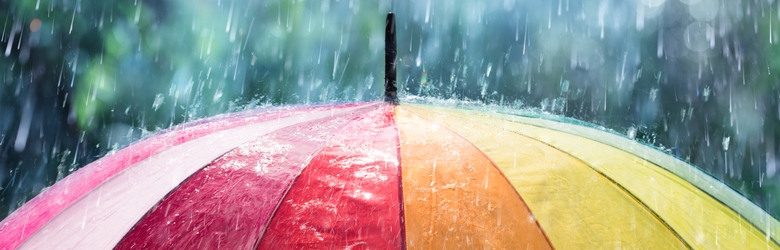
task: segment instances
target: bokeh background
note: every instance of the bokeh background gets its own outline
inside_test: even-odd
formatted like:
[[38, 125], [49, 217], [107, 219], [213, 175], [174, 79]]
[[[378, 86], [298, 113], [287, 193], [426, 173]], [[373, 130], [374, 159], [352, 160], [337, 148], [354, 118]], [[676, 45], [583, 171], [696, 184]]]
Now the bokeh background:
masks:
[[777, 167], [780, 133], [780, 9], [776, 0], [493, 0], [475, 1], [419, 0], [411, 1], [293, 0], [0, 0], [0, 219], [47, 187], [93, 160], [165, 128], [212, 115], [273, 105], [376, 100], [382, 96], [385, 12], [397, 12], [400, 94], [406, 99], [425, 99], [474, 102], [576, 118], [650, 144], [698, 167], [737, 190], [776, 217], [780, 219], [780, 178]]

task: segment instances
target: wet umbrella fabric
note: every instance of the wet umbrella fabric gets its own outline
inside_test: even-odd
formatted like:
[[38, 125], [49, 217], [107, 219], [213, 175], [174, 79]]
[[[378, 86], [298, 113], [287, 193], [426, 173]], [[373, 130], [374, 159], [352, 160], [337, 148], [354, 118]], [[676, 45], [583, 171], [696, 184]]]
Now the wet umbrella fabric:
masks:
[[0, 225], [0, 249], [206, 248], [449, 248], [456, 247], [562, 249], [615, 248], [778, 249], [779, 224], [775, 219], [721, 183], [673, 157], [617, 135], [584, 126], [538, 118], [420, 105], [389, 105], [382, 103], [347, 104], [268, 109], [223, 116], [186, 124], [141, 141], [82, 168], [45, 191], [6, 218]]

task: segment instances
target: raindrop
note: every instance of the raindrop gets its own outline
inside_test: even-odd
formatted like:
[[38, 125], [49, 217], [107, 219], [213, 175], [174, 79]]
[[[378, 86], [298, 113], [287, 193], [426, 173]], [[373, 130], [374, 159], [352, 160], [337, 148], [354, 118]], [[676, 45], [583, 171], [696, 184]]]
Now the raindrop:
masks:
[[636, 22], [636, 29], [641, 31], [644, 27], [645, 23], [645, 7], [641, 5], [638, 5], [637, 7]]
[[11, 30], [10, 34], [9, 39], [6, 45], [5, 54], [3, 54], [7, 57], [10, 56], [13, 45], [18, 28], [19, 29], [17, 24], [14, 24], [12, 29]]
[[25, 103], [16, 137], [14, 144], [14, 149], [17, 153], [23, 151], [26, 147], [28, 141], [28, 137], [30, 132], [34, 108], [34, 102], [28, 99]]
[[162, 104], [163, 104], [165, 97], [161, 94], [157, 94], [153, 102], [152, 107], [154, 111], [157, 111]]
[[231, 1], [231, 5], [230, 6], [225, 29], [225, 32], [230, 32], [231, 27], [231, 23], [233, 18], [234, 5], [235, 1]]
[[609, 3], [608, 0], [602, 0], [600, 3], [598, 10], [598, 23], [600, 30], [600, 38], [604, 40], [605, 32], [605, 19], [607, 12], [607, 8], [609, 7]]
[[770, 136], [767, 141], [766, 154], [766, 173], [767, 177], [771, 178], [775, 176], [777, 172], [777, 167], [775, 147], [775, 140], [774, 138]]
[[142, 5], [137, 5], [136, 8], [134, 16], [134, 20], [133, 18], [135, 24], [138, 24], [140, 20], [140, 17], [142, 9]]
[[658, 33], [657, 43], [656, 54], [657, 58], [662, 58], [664, 54], [664, 39], [663, 34], [664, 34], [663, 30], [660, 30]]
[[75, 17], [76, 11], [76, 7], [74, 7], [72, 13], [68, 34], [72, 34], [73, 28]]
[[657, 99], [657, 95], [659, 90], [658, 88], [651, 88], [649, 93], [649, 97], [650, 101], [655, 101]]
[[636, 127], [632, 126], [630, 126], [626, 133], [628, 138], [632, 139], [633, 140], [635, 139], [637, 134], [637, 130]]
[[431, 11], [431, 0], [427, 0], [426, 2], [425, 13], [425, 17], [424, 21], [426, 24], [429, 23]]

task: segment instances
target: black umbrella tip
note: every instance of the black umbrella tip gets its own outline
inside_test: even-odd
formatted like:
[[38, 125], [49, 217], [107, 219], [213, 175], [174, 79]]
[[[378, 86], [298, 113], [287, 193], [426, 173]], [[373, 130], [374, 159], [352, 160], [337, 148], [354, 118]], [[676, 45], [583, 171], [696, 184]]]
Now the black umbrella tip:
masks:
[[388, 12], [386, 21], [385, 46], [385, 101], [392, 104], [398, 104], [396, 81], [396, 48], [395, 25], [394, 12]]

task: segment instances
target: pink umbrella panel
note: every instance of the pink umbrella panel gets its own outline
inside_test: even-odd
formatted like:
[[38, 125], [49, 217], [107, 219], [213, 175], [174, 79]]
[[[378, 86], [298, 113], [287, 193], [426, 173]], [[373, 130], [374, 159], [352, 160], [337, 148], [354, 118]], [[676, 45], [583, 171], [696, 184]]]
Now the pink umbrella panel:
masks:
[[0, 249], [200, 249], [227, 248], [231, 249], [370, 248], [393, 249], [416, 248], [474, 248], [591, 249], [610, 248], [711, 249], [716, 248], [779, 249], [780, 222], [722, 183], [671, 156], [621, 136], [576, 124], [475, 110], [374, 102], [263, 109], [221, 116], [185, 124], [153, 135], [81, 168], [32, 199], [0, 223]]

